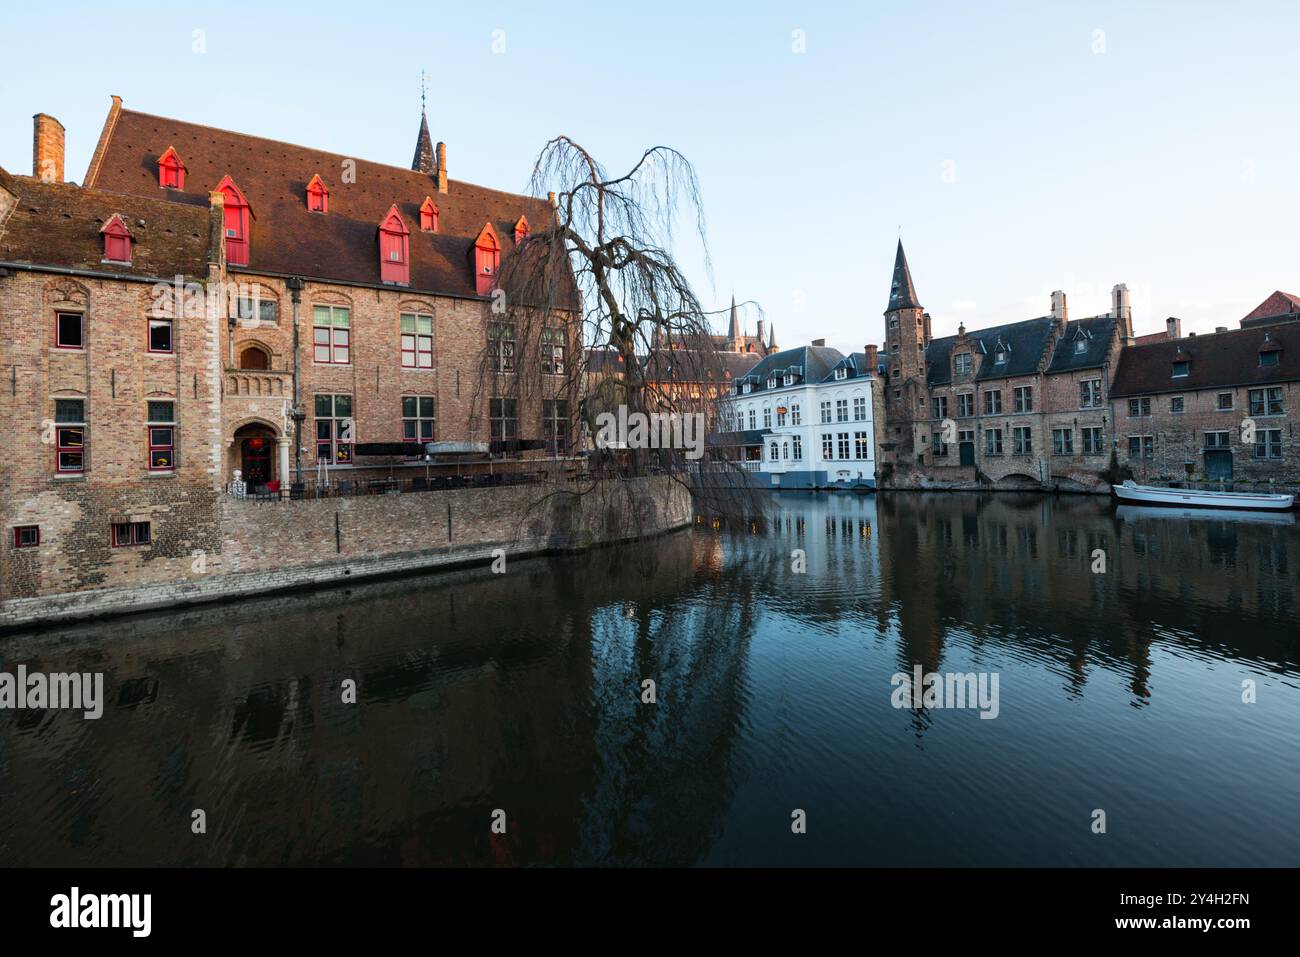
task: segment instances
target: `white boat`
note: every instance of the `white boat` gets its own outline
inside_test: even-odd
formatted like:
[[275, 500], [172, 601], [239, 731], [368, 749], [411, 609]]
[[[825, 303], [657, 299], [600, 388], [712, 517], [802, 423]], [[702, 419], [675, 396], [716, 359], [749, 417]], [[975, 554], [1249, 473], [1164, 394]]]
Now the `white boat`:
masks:
[[1240, 509], [1281, 511], [1293, 508], [1295, 496], [1290, 494], [1273, 493], [1221, 492], [1139, 485], [1127, 479], [1123, 484], [1114, 487], [1115, 495], [1122, 501], [1140, 504], [1223, 509]]

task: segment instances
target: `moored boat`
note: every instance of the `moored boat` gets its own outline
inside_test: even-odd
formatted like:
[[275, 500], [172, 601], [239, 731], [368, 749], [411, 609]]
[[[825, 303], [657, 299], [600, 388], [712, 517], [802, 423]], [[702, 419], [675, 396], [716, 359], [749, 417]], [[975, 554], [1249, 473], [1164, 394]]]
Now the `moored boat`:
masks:
[[1278, 511], [1290, 509], [1294, 504], [1295, 495], [1279, 493], [1222, 492], [1140, 485], [1127, 479], [1122, 485], [1114, 486], [1114, 494], [1122, 501], [1138, 504], [1221, 509], [1240, 509]]

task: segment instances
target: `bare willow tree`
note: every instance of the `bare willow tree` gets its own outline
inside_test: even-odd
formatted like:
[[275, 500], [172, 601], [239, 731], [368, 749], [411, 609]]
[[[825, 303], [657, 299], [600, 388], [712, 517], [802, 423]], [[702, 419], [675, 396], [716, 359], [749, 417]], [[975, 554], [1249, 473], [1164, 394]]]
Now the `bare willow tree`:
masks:
[[[584, 491], [609, 487], [599, 480], [664, 474], [688, 484], [697, 501], [713, 513], [753, 513], [763, 507], [728, 449], [706, 442], [704, 432], [713, 428], [731, 383], [712, 328], [718, 314], [705, 310], [671, 251], [680, 221], [688, 224], [711, 281], [712, 273], [700, 187], [694, 168], [678, 151], [660, 145], [645, 151], [627, 173], [612, 176], [584, 147], [564, 136], [549, 141], [536, 160], [528, 192], [552, 198], [547, 221], [533, 224], [502, 266], [492, 305], [475, 409], [500, 413], [502, 398], [518, 403], [510, 408], [541, 410], [547, 447], [559, 452], [558, 430], [568, 451], [590, 451]], [[704, 451], [699, 459], [679, 442], [618, 444], [595, 448], [599, 414], [621, 410], [630, 418], [639, 413], [658, 421], [704, 423], [697, 438]]]

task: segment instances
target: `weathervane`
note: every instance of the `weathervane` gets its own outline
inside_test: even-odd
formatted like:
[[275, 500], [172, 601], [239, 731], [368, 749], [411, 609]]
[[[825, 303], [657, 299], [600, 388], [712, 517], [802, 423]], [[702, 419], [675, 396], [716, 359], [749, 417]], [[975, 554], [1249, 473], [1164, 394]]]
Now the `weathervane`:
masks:
[[422, 111], [426, 111], [426, 85], [427, 73], [422, 69], [420, 73]]

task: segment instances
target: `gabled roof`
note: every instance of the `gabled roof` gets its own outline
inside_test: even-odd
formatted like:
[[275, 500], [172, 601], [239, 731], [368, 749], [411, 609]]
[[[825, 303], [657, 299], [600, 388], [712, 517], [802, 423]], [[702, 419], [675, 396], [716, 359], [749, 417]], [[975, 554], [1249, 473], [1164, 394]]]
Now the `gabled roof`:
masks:
[[[375, 225], [395, 203], [405, 219], [417, 222], [420, 204], [437, 186], [430, 174], [258, 137], [122, 109], [111, 115], [87, 178], [89, 187], [163, 200], [174, 205], [207, 206], [209, 193], [226, 173], [236, 181], [258, 216], [251, 238], [249, 270], [382, 286], [375, 246]], [[451, 180], [446, 193], [438, 195], [440, 231], [413, 234], [410, 244], [410, 290], [478, 298], [474, 272], [467, 265], [474, 240], [486, 222], [492, 224], [497, 235], [510, 232], [521, 214], [534, 223], [549, 223], [553, 214], [547, 201]], [[339, 171], [340, 186], [331, 192], [329, 216], [311, 213], [302, 199], [307, 180], [320, 171]], [[158, 184], [156, 163], [163, 150], [174, 145], [189, 167], [184, 190], [164, 190]], [[514, 247], [502, 251], [503, 270]]]
[[[1033, 374], [1037, 371], [1052, 333], [1054, 321], [1051, 317], [1041, 317], [966, 333], [975, 365], [975, 381], [979, 381]], [[931, 386], [952, 384], [952, 355], [958, 337], [950, 336], [932, 340], [926, 349], [927, 383]], [[995, 363], [995, 353], [999, 344], [1006, 349], [1007, 361], [1002, 364]]]
[[[1300, 322], [1195, 336], [1127, 347], [1121, 353], [1109, 394], [1119, 397], [1186, 392], [1202, 389], [1223, 388], [1300, 380]], [[1279, 344], [1281, 349], [1278, 366], [1261, 366], [1258, 361], [1261, 350], [1274, 351]], [[1174, 379], [1172, 373], [1174, 361], [1188, 361], [1187, 375]]]
[[1278, 321], [1290, 321], [1300, 319], [1300, 297], [1278, 290], [1273, 293], [1263, 302], [1242, 319], [1240, 324], [1243, 329]]
[[[32, 177], [4, 175], [0, 182], [17, 197], [13, 210], [0, 225], [0, 262], [69, 268], [171, 281], [176, 274], [203, 279], [208, 275], [209, 209], [205, 206], [192, 206], [84, 188], [71, 183], [46, 183]], [[131, 264], [104, 264], [104, 242], [100, 231], [118, 214], [133, 238]]]
[[[1063, 334], [1058, 340], [1046, 370], [1048, 374], [1100, 367], [1108, 360], [1114, 335], [1116, 320], [1108, 316], [1102, 316], [1069, 321]], [[1081, 340], [1085, 343], [1085, 350], [1078, 353], [1076, 343]]]
[[822, 381], [826, 382], [843, 381], [835, 379], [835, 371], [843, 367], [846, 371], [846, 379], [864, 378], [869, 377], [876, 371], [869, 369], [865, 353], [851, 353], [833, 364]]

